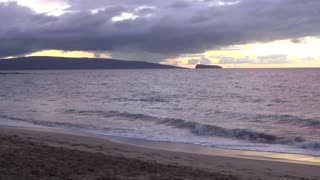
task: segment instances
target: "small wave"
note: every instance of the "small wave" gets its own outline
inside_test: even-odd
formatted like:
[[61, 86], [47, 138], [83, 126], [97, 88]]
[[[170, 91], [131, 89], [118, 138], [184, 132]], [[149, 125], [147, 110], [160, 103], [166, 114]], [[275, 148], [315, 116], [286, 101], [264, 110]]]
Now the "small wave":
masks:
[[96, 129], [96, 127], [91, 125], [73, 124], [74, 123], [60, 122], [54, 122], [40, 121], [32, 119], [28, 119], [20, 118], [4, 115], [0, 115], [0, 118], [5, 119], [16, 121], [18, 121], [30, 123], [37, 125], [43, 126], [46, 127], [64, 128], [75, 129]]
[[302, 142], [304, 141], [302, 138], [298, 137], [279, 137], [275, 135], [268, 134], [254, 131], [246, 129], [230, 129], [212, 125], [208, 125], [190, 121], [186, 121], [178, 119], [166, 119], [160, 122], [163, 124], [169, 125], [176, 128], [182, 128], [190, 130], [193, 134], [200, 135], [214, 136], [230, 138], [241, 140], [246, 140], [254, 142], [262, 143], [277, 144], [294, 144], [298, 142]]
[[267, 120], [271, 122], [275, 122], [275, 121], [279, 124], [285, 124], [298, 126], [303, 127], [316, 128], [320, 128], [320, 121], [319, 119], [303, 118], [295, 116], [289, 115], [270, 115], [258, 114], [260, 115], [256, 115], [253, 119], [260, 120]]
[[[230, 114], [227, 114], [228, 118], [236, 118], [243, 120], [249, 119], [251, 121], [255, 121], [260, 122], [260, 121], [277, 123], [280, 124], [285, 124], [311, 128], [320, 128], [320, 120], [317, 119], [305, 118], [289, 115], [283, 114], [285, 115], [270, 115], [266, 114], [250, 115], [243, 116], [242, 114], [234, 113]], [[146, 115], [140, 114], [135, 114], [123, 112], [113, 111], [103, 111], [73, 110], [66, 110], [65, 113], [77, 113], [85, 115], [94, 114], [101, 115], [107, 117], [115, 117], [117, 116], [126, 117], [130, 119], [145, 119], [149, 120], [152, 119], [156, 120], [167, 119], [169, 118], [164, 118], [154, 117]], [[225, 112], [219, 112], [220, 114]]]
[[125, 98], [110, 98], [111, 101], [128, 102], [126, 101], [140, 102], [155, 103], [161, 103], [170, 102], [170, 101], [164, 98], [156, 97], [151, 97], [139, 98], [133, 99], [135, 98], [129, 98], [123, 97]]
[[232, 129], [211, 125], [198, 123], [193, 121], [186, 121], [182, 119], [168, 118], [164, 118], [152, 116], [141, 114], [134, 114], [125, 112], [111, 111], [103, 112], [105, 111], [86, 111], [68, 110], [67, 113], [73, 112], [71, 113], [90, 114], [94, 113], [98, 115], [105, 117], [120, 117], [124, 118], [128, 120], [134, 121], [138, 120], [143, 121], [153, 122], [158, 124], [162, 124], [171, 127], [176, 128], [185, 129], [189, 130], [193, 134], [201, 136], [201, 135], [223, 137], [236, 139], [241, 140], [246, 140], [254, 142], [262, 143], [277, 144], [294, 144], [306, 141], [300, 137], [280, 137], [275, 135], [259, 132], [254, 131], [246, 129]]
[[0, 75], [22, 75], [33, 74], [37, 74], [35, 73], [29, 73], [15, 72], [0, 72]]
[[316, 141], [306, 141], [308, 142], [303, 142], [299, 144], [298, 143], [298, 147], [305, 149], [320, 150], [320, 142]]
[[129, 129], [119, 129], [111, 128], [113, 129], [107, 128], [99, 128], [95, 126], [91, 125], [83, 124], [76, 124], [65, 122], [52, 122], [42, 121], [31, 119], [26, 119], [20, 118], [4, 115], [0, 115], [0, 119], [6, 119], [16, 121], [18, 121], [30, 123], [44, 127], [55, 128], [72, 129], [76, 130], [91, 131], [112, 131], [116, 130], [120, 131], [132, 131]]
[[[320, 142], [316, 141], [307, 141], [300, 137], [283, 137], [271, 134], [263, 133], [250, 130], [246, 129], [233, 129], [216, 126], [213, 125], [203, 124], [191, 121], [186, 121], [181, 119], [156, 117], [147, 115], [139, 114], [134, 114], [125, 112], [111, 111], [106, 112], [102, 111], [88, 111], [68, 110], [64, 113], [77, 113], [89, 115], [95, 114], [96, 115], [100, 115], [104, 117], [121, 117], [121, 119], [126, 119], [130, 121], [144, 121], [153, 122], [157, 124], [160, 124], [174, 128], [184, 129], [188, 130], [192, 133], [199, 136], [212, 136], [242, 140], [245, 140], [257, 143], [273, 144], [292, 145], [304, 149], [320, 150]], [[111, 131], [115, 129], [96, 127], [92, 125], [76, 124], [64, 122], [51, 122], [41, 121], [30, 119], [25, 119], [4, 115], [0, 115], [0, 118], [12, 120], [16, 121], [20, 121], [27, 122], [42, 126], [49, 127], [61, 128], [74, 129], [86, 131]]]

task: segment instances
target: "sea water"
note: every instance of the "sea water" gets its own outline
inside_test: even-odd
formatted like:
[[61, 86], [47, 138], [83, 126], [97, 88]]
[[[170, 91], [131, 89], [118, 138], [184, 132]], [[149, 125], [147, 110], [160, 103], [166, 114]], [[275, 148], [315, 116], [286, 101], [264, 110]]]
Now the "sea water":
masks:
[[320, 69], [209, 69], [205, 70], [183, 69], [175, 70], [102, 70], [70, 71], [23, 71], [11, 74], [4, 72], [0, 73], [0, 124], [27, 127], [51, 127], [83, 131], [103, 135], [135, 138], [156, 141], [175, 142], [222, 148], [233, 149], [320, 155]]

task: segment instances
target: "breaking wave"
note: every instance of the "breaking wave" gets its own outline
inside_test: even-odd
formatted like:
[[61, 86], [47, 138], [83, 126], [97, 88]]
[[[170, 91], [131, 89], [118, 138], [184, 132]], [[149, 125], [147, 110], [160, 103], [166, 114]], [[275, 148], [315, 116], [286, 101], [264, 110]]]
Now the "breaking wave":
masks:
[[[308, 141], [300, 137], [285, 137], [259, 132], [254, 131], [247, 129], [234, 129], [221, 127], [213, 125], [203, 124], [192, 121], [187, 121], [182, 119], [168, 118], [164, 118], [152, 116], [141, 114], [134, 114], [125, 112], [111, 111], [88, 111], [68, 110], [64, 113], [73, 113], [85, 115], [95, 115], [102, 116], [106, 118], [110, 118], [110, 117], [128, 120], [129, 121], [141, 121], [152, 122], [156, 124], [161, 124], [173, 128], [184, 129], [189, 131], [195, 135], [200, 136], [212, 136], [242, 140], [250, 141], [256, 143], [276, 144], [289, 145], [293, 145], [303, 149], [307, 149], [320, 150], [320, 142], [314, 141]], [[73, 129], [84, 130], [90, 130], [107, 131], [112, 129], [106, 128], [101, 128], [93, 126], [94, 125], [77, 124], [62, 122], [50, 122], [27, 119], [18, 118], [4, 115], [0, 115], [0, 118], [10, 119], [10, 120], [27, 122], [42, 126], [49, 127], [53, 127]]]
[[141, 114], [134, 114], [125, 112], [111, 111], [106, 112], [102, 111], [85, 111], [69, 110], [65, 112], [68, 113], [93, 114], [99, 115], [105, 117], [119, 117], [124, 118], [128, 120], [135, 121], [146, 121], [164, 125], [175, 128], [186, 129], [192, 133], [196, 135], [203, 136], [214, 136], [227, 138], [231, 138], [241, 140], [245, 140], [254, 142], [259, 143], [278, 144], [291, 145], [297, 145], [302, 148], [309, 149], [317, 149], [316, 143], [320, 143], [320, 142], [314, 142], [309, 145], [307, 141], [300, 137], [283, 137], [271, 134], [263, 133], [250, 130], [246, 129], [233, 129], [216, 126], [212, 125], [204, 124], [192, 121], [187, 121], [182, 119], [168, 118], [164, 118], [152, 116]]

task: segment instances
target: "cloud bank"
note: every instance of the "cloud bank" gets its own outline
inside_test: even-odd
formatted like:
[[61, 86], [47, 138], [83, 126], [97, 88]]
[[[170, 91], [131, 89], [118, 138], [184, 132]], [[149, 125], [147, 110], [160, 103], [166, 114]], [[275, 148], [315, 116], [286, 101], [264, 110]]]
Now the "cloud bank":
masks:
[[[310, 36], [318, 36], [320, 27], [320, 0], [314, 0], [303, 1], [297, 0], [186, 0], [164, 1], [160, 0], [68, 0], [63, 2], [69, 5], [61, 15], [40, 14], [30, 8], [14, 2], [0, 2], [0, 57], [15, 56], [36, 51], [50, 49], [56, 49], [68, 51], [87, 51], [110, 52], [114, 58], [144, 60], [158, 62], [166, 58], [173, 57], [183, 54], [201, 53], [207, 50], [220, 48], [231, 45], [258, 42], [267, 42], [282, 39], [290, 39], [294, 42], [299, 42], [301, 37]], [[42, 0], [42, 3], [48, 3], [61, 2], [61, 0]], [[262, 58], [261, 61], [269, 61]]]

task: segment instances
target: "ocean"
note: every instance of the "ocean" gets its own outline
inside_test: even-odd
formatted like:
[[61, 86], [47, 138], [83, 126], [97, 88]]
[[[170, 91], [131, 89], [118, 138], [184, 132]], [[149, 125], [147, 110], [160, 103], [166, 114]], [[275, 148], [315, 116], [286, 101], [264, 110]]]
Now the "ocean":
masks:
[[0, 125], [27, 127], [61, 128], [67, 130], [74, 130], [109, 136], [124, 137], [166, 142], [174, 142], [229, 149], [303, 154], [320, 156], [320, 69], [208, 69], [204, 70], [186, 69], [172, 69], [168, 70], [101, 70], [69, 71], [21, 71], [17, 73], [0, 72]]

